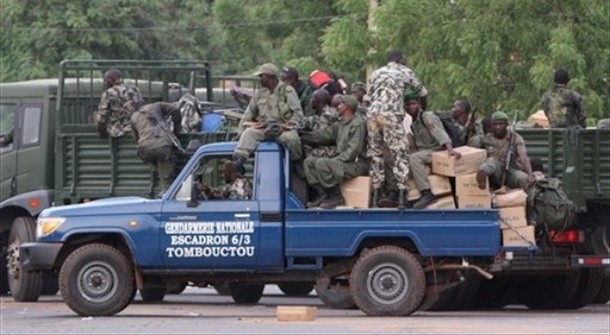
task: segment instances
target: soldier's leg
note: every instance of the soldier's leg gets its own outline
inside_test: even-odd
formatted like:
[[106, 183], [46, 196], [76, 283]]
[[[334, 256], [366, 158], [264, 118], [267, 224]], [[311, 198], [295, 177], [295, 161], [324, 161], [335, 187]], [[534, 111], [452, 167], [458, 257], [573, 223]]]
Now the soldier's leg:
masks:
[[173, 181], [175, 175], [176, 161], [176, 157], [170, 156], [169, 159], [164, 159], [157, 161], [156, 167], [162, 189], [163, 191], [167, 190]]
[[367, 119], [368, 142], [367, 151], [367, 155], [370, 159], [369, 174], [372, 179], [372, 186], [374, 190], [379, 190], [383, 185], [385, 178], [382, 145], [383, 147], [383, 136], [381, 124], [379, 122], [379, 114], [370, 114]]
[[480, 167], [476, 177], [479, 188], [484, 189], [486, 179], [489, 178], [490, 185], [496, 185], [496, 187], [500, 187], [502, 182], [502, 165], [496, 157], [488, 157], [484, 163]]
[[388, 114], [386, 117], [386, 121], [384, 125], [383, 138], [389, 149], [393, 159], [393, 165], [392, 170], [396, 179], [398, 191], [404, 191], [406, 187], [407, 176], [409, 172], [409, 167], [407, 143], [406, 133], [402, 124], [402, 120], [395, 114]]
[[316, 161], [315, 168], [319, 172], [320, 183], [324, 189], [325, 195], [325, 199], [320, 206], [323, 208], [329, 209], [345, 203], [345, 201], [341, 193], [339, 183], [345, 179], [345, 163], [329, 158], [321, 158]]
[[291, 154], [291, 160], [296, 161], [302, 159], [302, 151], [300, 138], [296, 130], [291, 130], [287, 131], [283, 131], [276, 140], [287, 148], [288, 148]]
[[509, 188], [526, 188], [528, 184], [528, 174], [523, 171], [516, 169], [510, 169], [507, 177], [505, 183]]
[[417, 188], [420, 192], [423, 190], [430, 190], [430, 185], [427, 174], [426, 166], [431, 164], [432, 150], [422, 150], [410, 154], [409, 157], [410, 172], [415, 182]]
[[251, 128], [246, 128], [241, 135], [234, 153], [234, 156], [242, 158], [244, 162], [248, 159], [259, 143], [265, 138], [264, 131], [262, 130]]
[[304, 174], [307, 181], [308, 185], [315, 187], [320, 185], [319, 178], [319, 172], [316, 168], [316, 162], [321, 158], [313, 156], [308, 156], [304, 161]]

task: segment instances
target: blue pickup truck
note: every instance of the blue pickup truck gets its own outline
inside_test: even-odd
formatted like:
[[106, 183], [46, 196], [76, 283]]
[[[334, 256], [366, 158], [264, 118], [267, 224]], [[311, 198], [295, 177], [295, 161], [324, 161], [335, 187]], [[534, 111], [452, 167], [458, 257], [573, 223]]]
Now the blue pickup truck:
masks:
[[136, 197], [115, 198], [47, 209], [37, 218], [37, 242], [21, 244], [20, 258], [25, 271], [51, 270], [59, 273], [59, 285], [64, 300], [78, 315], [99, 316], [116, 314], [128, 306], [138, 288], [164, 294], [166, 284], [188, 281], [200, 286], [229, 282], [230, 294], [237, 303], [257, 303], [266, 283], [299, 282], [317, 282], [319, 287], [331, 289], [337, 282], [345, 281], [349, 296], [364, 313], [375, 316], [408, 315], [418, 310], [437, 290], [442, 272], [473, 271], [487, 277], [492, 275], [484, 269], [502, 261], [505, 253], [501, 246], [498, 210], [443, 210], [343, 209], [327, 210], [305, 209], [303, 205], [301, 179], [291, 176], [288, 154], [274, 142], [262, 142], [250, 160], [247, 177], [252, 178], [253, 194], [250, 200], [217, 200], [200, 198], [196, 183], [219, 186], [224, 182], [219, 173], [222, 162], [232, 154], [236, 143], [212, 143], [199, 148], [162, 198], [153, 200]]

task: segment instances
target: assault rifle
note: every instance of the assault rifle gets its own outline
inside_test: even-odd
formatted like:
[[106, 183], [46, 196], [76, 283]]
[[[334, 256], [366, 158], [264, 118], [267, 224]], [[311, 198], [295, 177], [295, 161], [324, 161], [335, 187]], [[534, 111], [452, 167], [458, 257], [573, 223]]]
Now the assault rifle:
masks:
[[468, 121], [466, 130], [465, 144], [467, 144], [470, 138], [472, 138], [475, 134], [476, 136], [476, 122], [479, 106], [479, 101], [480, 97], [481, 96], [477, 95], [476, 101], [472, 108], [472, 112]]
[[512, 158], [512, 148], [514, 144], [515, 138], [515, 127], [518, 119], [519, 111], [516, 111], [515, 114], [512, 125], [508, 130], [509, 138], [507, 149], [502, 176], [501, 188], [505, 185], [505, 181], [510, 169], [510, 162]]

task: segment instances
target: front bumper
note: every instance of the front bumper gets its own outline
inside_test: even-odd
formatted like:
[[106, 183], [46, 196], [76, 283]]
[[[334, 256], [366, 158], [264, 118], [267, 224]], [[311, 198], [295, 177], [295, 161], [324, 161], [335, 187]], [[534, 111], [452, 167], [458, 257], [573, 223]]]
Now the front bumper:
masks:
[[45, 243], [33, 242], [31, 243], [25, 243], [19, 246], [19, 258], [23, 269], [27, 271], [44, 270], [51, 269], [56, 259], [58, 254], [63, 246], [63, 243]]

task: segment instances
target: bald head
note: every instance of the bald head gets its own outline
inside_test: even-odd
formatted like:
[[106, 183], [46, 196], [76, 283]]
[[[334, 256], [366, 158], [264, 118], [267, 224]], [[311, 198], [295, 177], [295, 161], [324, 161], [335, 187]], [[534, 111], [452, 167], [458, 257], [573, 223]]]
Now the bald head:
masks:
[[121, 73], [118, 69], [113, 68], [108, 70], [107, 70], [104, 75], [104, 82], [106, 86], [107, 87], [111, 87], [120, 82], [122, 78], [122, 74]]

